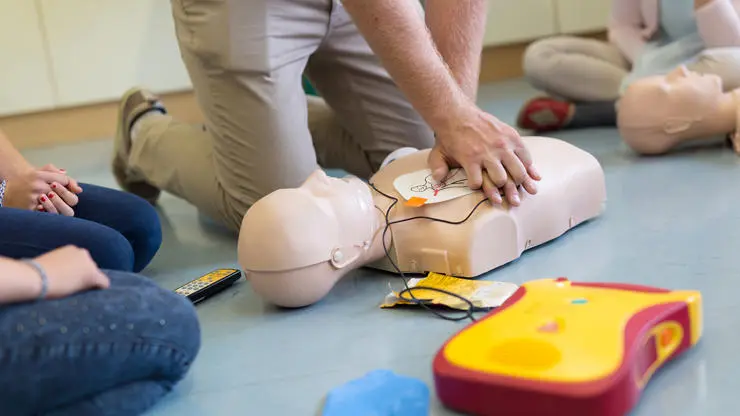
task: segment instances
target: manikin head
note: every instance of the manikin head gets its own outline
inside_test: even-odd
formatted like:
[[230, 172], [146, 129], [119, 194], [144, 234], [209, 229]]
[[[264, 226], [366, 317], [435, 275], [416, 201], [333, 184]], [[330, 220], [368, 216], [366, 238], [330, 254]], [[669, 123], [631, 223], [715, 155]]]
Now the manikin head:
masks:
[[618, 125], [621, 135], [625, 142], [637, 152], [645, 154], [655, 154], [664, 153], [681, 142], [696, 139], [730, 133], [735, 127], [735, 105], [732, 94], [724, 94], [721, 79], [715, 75], [702, 75], [688, 70], [682, 66], [667, 75], [647, 77], [636, 81], [627, 88], [618, 104]]
[[317, 170], [298, 188], [277, 190], [256, 202], [247, 212], [242, 222], [238, 246], [239, 263], [246, 273], [254, 291], [263, 298], [279, 306], [288, 307], [300, 307], [312, 304], [323, 298], [343, 275], [367, 262], [370, 248], [379, 228], [378, 213], [374, 205], [370, 188], [357, 178], [349, 177], [342, 179], [328, 177], [322, 170]]

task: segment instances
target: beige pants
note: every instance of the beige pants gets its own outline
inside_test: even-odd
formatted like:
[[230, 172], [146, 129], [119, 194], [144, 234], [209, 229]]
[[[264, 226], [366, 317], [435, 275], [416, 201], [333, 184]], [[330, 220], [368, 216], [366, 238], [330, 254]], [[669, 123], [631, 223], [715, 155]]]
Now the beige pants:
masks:
[[[152, 184], [189, 201], [204, 213], [237, 230], [245, 212], [256, 200], [277, 189], [298, 186], [320, 165], [326, 168], [340, 168], [365, 179], [375, 172], [389, 152], [401, 147], [429, 148], [434, 145], [433, 134], [396, 86], [369, 47], [338, 0], [171, 0], [180, 50], [193, 85], [198, 103], [205, 116], [205, 127], [187, 125], [166, 117], [145, 117], [128, 162]], [[307, 99], [301, 85], [304, 70], [324, 99]]]
[[[629, 63], [613, 44], [598, 40], [576, 37], [564, 36], [543, 39], [535, 42], [527, 48], [524, 58], [524, 67], [525, 75], [533, 86], [555, 96], [574, 101], [612, 101], [619, 98], [621, 82], [629, 73]], [[718, 48], [705, 50], [697, 60], [686, 66], [690, 69], [700, 73], [719, 75], [723, 80], [725, 89], [729, 90], [740, 87], [740, 48]]]

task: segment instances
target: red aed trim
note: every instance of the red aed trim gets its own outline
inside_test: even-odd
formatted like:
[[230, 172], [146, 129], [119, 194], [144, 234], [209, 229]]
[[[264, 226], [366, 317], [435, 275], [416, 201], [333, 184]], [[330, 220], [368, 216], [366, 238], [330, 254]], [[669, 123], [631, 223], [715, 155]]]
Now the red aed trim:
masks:
[[654, 293], [669, 293], [670, 290], [665, 289], [646, 286], [630, 284], [620, 283], [589, 283], [571, 282], [571, 286], [576, 287], [586, 287], [608, 289], [613, 289], [637, 292]]
[[[445, 342], [434, 358], [433, 369], [437, 394], [441, 402], [449, 408], [477, 416], [502, 415], [560, 416], [566, 414], [573, 416], [624, 416], [637, 402], [641, 393], [637, 383], [646, 367], [645, 362], [649, 355], [644, 348], [647, 332], [659, 323], [668, 320], [677, 321], [684, 327], [684, 336], [679, 346], [666, 361], [670, 361], [690, 347], [691, 331], [690, 319], [687, 305], [681, 301], [648, 307], [634, 315], [626, 324], [624, 350], [626, 359], [618, 369], [609, 377], [589, 383], [556, 383], [502, 376], [463, 369], [452, 365], [444, 356], [445, 348], [454, 337]], [[471, 327], [503, 311], [521, 299], [526, 293], [526, 288], [520, 287], [502, 306], [461, 330], [456, 336]], [[625, 286], [616, 284], [619, 289]]]

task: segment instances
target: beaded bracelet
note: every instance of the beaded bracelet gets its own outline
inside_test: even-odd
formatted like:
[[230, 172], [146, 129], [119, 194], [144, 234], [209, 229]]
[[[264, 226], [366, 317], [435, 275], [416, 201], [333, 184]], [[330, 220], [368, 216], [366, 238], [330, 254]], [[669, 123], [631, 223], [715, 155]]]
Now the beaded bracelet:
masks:
[[5, 193], [6, 187], [6, 182], [7, 181], [4, 180], [0, 181], [0, 207], [4, 206], [3, 205], [3, 201]]
[[41, 279], [42, 283], [42, 288], [37, 300], [42, 300], [46, 297], [48, 290], [48, 277], [45, 271], [42, 266], [33, 260], [27, 259], [23, 259], [22, 261], [35, 269], [39, 275]]

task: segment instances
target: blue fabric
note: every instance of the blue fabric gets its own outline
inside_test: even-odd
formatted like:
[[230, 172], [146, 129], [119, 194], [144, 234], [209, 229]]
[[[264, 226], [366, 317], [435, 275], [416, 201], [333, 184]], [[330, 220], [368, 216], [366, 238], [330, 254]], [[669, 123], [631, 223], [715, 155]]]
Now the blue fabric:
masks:
[[0, 207], [0, 256], [15, 258], [29, 258], [37, 256], [62, 246], [72, 244], [89, 250], [99, 267], [106, 269], [138, 272], [148, 265], [160, 247], [162, 240], [161, 224], [156, 211], [148, 202], [137, 196], [116, 190], [88, 184], [81, 184], [83, 191], [79, 196], [80, 202], [74, 207], [75, 217], [69, 217], [53, 214]]
[[133, 415], [141, 414], [155, 404], [186, 375], [200, 348], [201, 333], [194, 307], [186, 298], [161, 288], [142, 276], [107, 270], [112, 285], [107, 289], [83, 292], [63, 299], [0, 306], [0, 413], [4, 416], [43, 414], [52, 416]]
[[666, 43], [699, 33], [695, 17], [694, 4], [695, 0], [661, 0], [660, 6], [660, 16], [659, 25], [663, 33]]
[[697, 59], [699, 54], [706, 48], [698, 30], [694, 9], [694, 0], [661, 0], [659, 29], [656, 37], [647, 43], [634, 63], [631, 72], [622, 83], [622, 91], [633, 82], [638, 79], [650, 76], [667, 74], [682, 64], [688, 64]]
[[430, 393], [428, 388], [421, 380], [398, 375], [388, 370], [377, 370], [367, 374], [363, 377], [349, 382], [333, 390], [327, 395], [322, 416], [427, 416], [429, 412]]

